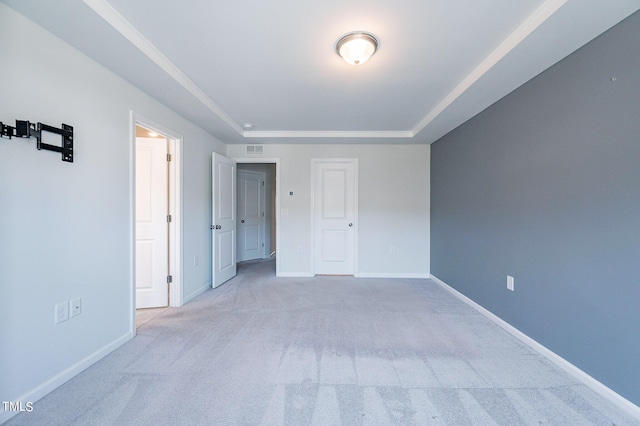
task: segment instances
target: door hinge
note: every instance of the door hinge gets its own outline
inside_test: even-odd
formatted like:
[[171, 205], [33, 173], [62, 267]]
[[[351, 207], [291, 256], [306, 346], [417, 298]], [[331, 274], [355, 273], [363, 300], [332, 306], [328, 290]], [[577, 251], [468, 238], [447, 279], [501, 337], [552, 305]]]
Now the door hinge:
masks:
[[172, 215], [170, 214], [168, 215], [167, 216], [167, 222], [170, 223], [172, 222]]
[[265, 245], [263, 242], [262, 245], [263, 249]]
[[169, 152], [167, 155], [167, 162], [173, 161], [172, 160], [172, 156]]
[[265, 213], [263, 211], [262, 213], [262, 217], [265, 217]]
[[265, 181], [262, 181], [262, 186], [265, 186]]
[[167, 282], [168, 284], [172, 283], [173, 278], [171, 277], [173, 276], [169, 275], [167, 277]]

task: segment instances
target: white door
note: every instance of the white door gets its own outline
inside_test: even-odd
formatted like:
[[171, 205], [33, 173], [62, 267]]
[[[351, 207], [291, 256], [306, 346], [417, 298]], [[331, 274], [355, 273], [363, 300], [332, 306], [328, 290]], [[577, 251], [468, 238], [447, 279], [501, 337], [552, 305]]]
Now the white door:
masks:
[[168, 306], [168, 258], [169, 254], [167, 213], [168, 209], [168, 183], [167, 140], [160, 138], [145, 138], [137, 137], [136, 142], [136, 260], [136, 308], [144, 308]]
[[212, 165], [212, 255], [212, 284], [214, 288], [225, 282], [236, 275], [236, 162], [213, 152]]
[[355, 271], [355, 257], [357, 217], [357, 159], [352, 159], [339, 160], [313, 160], [314, 240], [314, 268], [316, 274], [353, 275]]
[[238, 261], [243, 261], [264, 258], [264, 218], [265, 214], [264, 187], [266, 175], [262, 173], [243, 170], [238, 170], [238, 197], [237, 202], [238, 218]]

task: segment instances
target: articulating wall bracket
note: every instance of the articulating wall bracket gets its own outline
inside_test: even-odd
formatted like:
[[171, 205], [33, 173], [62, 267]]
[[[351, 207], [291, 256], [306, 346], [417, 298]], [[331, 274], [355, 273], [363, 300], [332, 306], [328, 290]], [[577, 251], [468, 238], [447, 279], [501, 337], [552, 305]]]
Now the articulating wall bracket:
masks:
[[[16, 120], [16, 127], [6, 125], [0, 122], [0, 137], [11, 139], [13, 137], [28, 138], [35, 137], [37, 142], [36, 146], [38, 150], [46, 150], [62, 153], [62, 161], [69, 162], [73, 162], [73, 127], [62, 123], [62, 128], [58, 128], [44, 124], [39, 122], [36, 124], [21, 120]], [[48, 132], [57, 134], [62, 137], [62, 143], [60, 147], [42, 142], [42, 132]]]

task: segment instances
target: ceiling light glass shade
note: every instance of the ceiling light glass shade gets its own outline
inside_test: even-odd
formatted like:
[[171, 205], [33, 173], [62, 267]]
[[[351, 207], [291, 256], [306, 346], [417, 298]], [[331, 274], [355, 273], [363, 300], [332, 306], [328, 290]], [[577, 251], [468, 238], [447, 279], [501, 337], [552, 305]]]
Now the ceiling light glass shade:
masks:
[[372, 34], [361, 32], [355, 32], [344, 35], [336, 44], [336, 52], [348, 63], [354, 65], [359, 65], [365, 62], [376, 52], [378, 45], [378, 40]]

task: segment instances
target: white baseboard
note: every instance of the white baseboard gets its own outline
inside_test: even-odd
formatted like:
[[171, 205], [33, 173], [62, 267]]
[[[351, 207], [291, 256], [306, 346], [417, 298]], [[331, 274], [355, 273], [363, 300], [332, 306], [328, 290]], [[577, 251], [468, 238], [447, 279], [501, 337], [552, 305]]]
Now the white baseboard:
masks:
[[425, 273], [426, 274], [418, 273], [376, 273], [358, 272], [353, 276], [360, 278], [373, 278], [406, 279], [404, 278], [411, 279], [429, 279], [431, 274]]
[[636, 419], [640, 420], [640, 407], [631, 402], [560, 356], [500, 318], [491, 312], [433, 275], [430, 275], [431, 279], [458, 298], [473, 308], [516, 338], [533, 349], [562, 369], [573, 377], [628, 414]]
[[211, 288], [212, 288], [212, 284], [210, 281], [208, 284], [202, 287], [197, 289], [188, 295], [183, 298], [183, 305], [187, 303], [206, 291]]
[[314, 275], [308, 272], [281, 272], [276, 276], [281, 277], [291, 277], [298, 278], [305, 277], [303, 278], [313, 277]]
[[[19, 396], [10, 400], [14, 402], [35, 402], [74, 377], [134, 337], [133, 333], [127, 331], [127, 333], [69, 367], [34, 388]], [[0, 424], [4, 423], [20, 412], [6, 411], [0, 411]]]
[[[423, 274], [391, 273], [372, 273], [361, 272], [354, 274], [354, 277], [361, 278], [398, 278], [421, 279], [429, 279], [431, 276], [427, 273]], [[306, 272], [281, 272], [276, 276], [281, 277], [296, 277], [298, 278], [303, 277], [307, 278], [309, 277], [313, 277], [316, 275]]]

